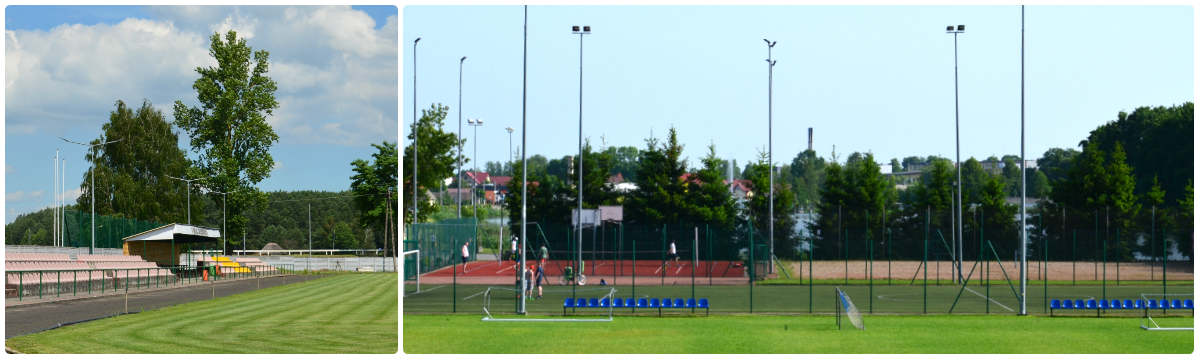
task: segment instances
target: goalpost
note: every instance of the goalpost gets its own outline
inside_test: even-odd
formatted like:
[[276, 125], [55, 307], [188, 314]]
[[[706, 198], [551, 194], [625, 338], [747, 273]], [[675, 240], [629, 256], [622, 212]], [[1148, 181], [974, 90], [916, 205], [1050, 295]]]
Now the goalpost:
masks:
[[[1141, 294], [1142, 300], [1146, 303], [1154, 302], [1160, 305], [1154, 308], [1143, 307], [1143, 313], [1140, 318], [1140, 327], [1145, 330], [1179, 330], [1194, 331], [1194, 325], [1191, 327], [1162, 327], [1152, 317], [1153, 311], [1161, 311], [1178, 309], [1181, 310], [1194, 310], [1194, 293], [1165, 294], [1161, 293], [1153, 293], [1151, 294]], [[1161, 316], [1159, 320], [1165, 320]], [[1194, 320], [1189, 319], [1189, 323]], [[1163, 306], [1164, 302], [1166, 306]]]
[[841, 328], [841, 315], [843, 311], [855, 327], [861, 330], [865, 330], [865, 325], [861, 314], [851, 301], [849, 297], [838, 287], [835, 287], [836, 292], [835, 301], [835, 314], [839, 331]]
[[[484, 292], [483, 315], [482, 321], [507, 321], [530, 322], [609, 322], [613, 321], [613, 307], [611, 306], [598, 308], [589, 306], [587, 309], [602, 309], [601, 316], [607, 311], [607, 318], [499, 318], [493, 317], [490, 311], [494, 294], [500, 294], [498, 298], [503, 299], [514, 299], [513, 293], [521, 291], [518, 289], [499, 287], [490, 287]], [[602, 288], [581, 289], [573, 290], [544, 291], [544, 293], [570, 293], [575, 292], [581, 299], [584, 298], [580, 293], [590, 293], [602, 296], [597, 300], [602, 301], [607, 300], [607, 304], [611, 305], [613, 300], [613, 296], [616, 292], [615, 287], [600, 287]], [[563, 305], [560, 303], [554, 305]]]
[[[404, 276], [404, 282], [411, 280], [415, 280], [415, 291], [409, 293], [406, 287], [404, 297], [415, 294], [420, 293], [420, 250], [410, 250], [402, 253], [400, 265]], [[413, 258], [413, 261], [409, 262], [410, 254]]]

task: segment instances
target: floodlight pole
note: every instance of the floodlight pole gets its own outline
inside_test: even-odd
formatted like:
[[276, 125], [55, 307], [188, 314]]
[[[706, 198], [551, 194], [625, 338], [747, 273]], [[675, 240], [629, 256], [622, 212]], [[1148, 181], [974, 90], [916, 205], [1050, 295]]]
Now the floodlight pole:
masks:
[[222, 203], [223, 211], [222, 239], [222, 251], [224, 251], [226, 246], [225, 242], [226, 230], [227, 232], [226, 223], [226, 212], [227, 194], [239, 191], [238, 190], [227, 192], [210, 191], [211, 193], [215, 193], [222, 194], [223, 198], [223, 205]]
[[[77, 142], [70, 141], [60, 137], [64, 141], [89, 147], [93, 152], [93, 164], [91, 172], [91, 183], [89, 191], [92, 196], [91, 207], [92, 205], [92, 220], [91, 224], [92, 228], [92, 241], [91, 246], [89, 249], [89, 254], [94, 254], [95, 242], [95, 190], [94, 181], [95, 163], [97, 159], [97, 155], [95, 152], [95, 147], [98, 146], [105, 145], [121, 141], [124, 139], [115, 140], [103, 143], [89, 145]], [[65, 173], [64, 176], [64, 187], [65, 185]]]
[[954, 34], [955, 54], [955, 83], [956, 131], [956, 162], [955, 164], [957, 176], [957, 188], [954, 212], [951, 214], [957, 218], [957, 223], [953, 233], [956, 234], [957, 254], [955, 257], [957, 275], [955, 283], [963, 281], [962, 271], [962, 199], [961, 158], [959, 128], [958, 80], [957, 49], [957, 34], [965, 32], [965, 25], [958, 25], [956, 29], [952, 26], [947, 28], [947, 32]]
[[[528, 17], [527, 4], [524, 8], [523, 63], [522, 126], [522, 162], [523, 170], [522, 174], [521, 221], [521, 249], [525, 248], [527, 241], [527, 174], [528, 168], [526, 158], [527, 152], [526, 148], [527, 142], [527, 121], [526, 117], [527, 95], [527, 47]], [[526, 299], [522, 296], [519, 303], [518, 314], [526, 315]], [[521, 275], [519, 286], [524, 284], [524, 271], [519, 271]], [[520, 261], [522, 269], [525, 267], [525, 256], [521, 256]], [[523, 292], [523, 288], [518, 290]]]
[[413, 177], [412, 181], [413, 189], [413, 224], [417, 223], [418, 217], [419, 202], [417, 197], [418, 193], [418, 170], [417, 166], [419, 131], [419, 119], [417, 116], [417, 78], [416, 74], [417, 70], [417, 44], [421, 38], [414, 39], [414, 54], [413, 58], [414, 68], [414, 89], [413, 94], [414, 102], [413, 111], [414, 115], [413, 140]]
[[[577, 264], [582, 264], [582, 231], [583, 215], [582, 211], [583, 197], [583, 171], [584, 159], [582, 137], [582, 84], [583, 78], [582, 74], [583, 66], [583, 35], [590, 34], [590, 26], [582, 26], [582, 32], [579, 26], [572, 26], [573, 34], [580, 34], [580, 65], [579, 96], [579, 163], [578, 172], [579, 180], [577, 184], [578, 196], [578, 211], [576, 229], [577, 227], [577, 235], [576, 240], [578, 244], [577, 249]], [[582, 274], [583, 270], [581, 266], [576, 265], [578, 273]]]
[[[477, 203], [476, 192], [475, 190], [478, 184], [478, 169], [477, 146], [477, 128], [483, 125], [483, 119], [468, 119], [468, 125], [475, 128], [472, 141], [473, 143], [473, 147], [474, 157], [472, 161], [476, 163], [473, 165], [475, 170], [472, 175], [472, 208], [472, 214], [474, 218], [477, 218]], [[461, 200], [461, 176], [460, 179], [460, 191], [459, 195]]]
[[[461, 219], [461, 202], [462, 178], [461, 174], [462, 170], [462, 148], [460, 139], [455, 139], [458, 144], [458, 169], [459, 175], [457, 176], [458, 184], [457, 217]], [[459, 92], [458, 127], [459, 125], [458, 134], [459, 138], [461, 138], [462, 132], [462, 68], [466, 58], [465, 56], [460, 59], [460, 73]]]
[[1027, 277], [1027, 240], [1026, 217], [1026, 191], [1025, 178], [1026, 174], [1025, 169], [1025, 138], [1024, 71], [1024, 5], [1022, 5], [1022, 44], [1021, 59], [1022, 63], [1021, 100], [1021, 177], [1022, 181], [1021, 188], [1021, 242], [1020, 246], [1021, 252], [1020, 287], [1020, 310], [1019, 315], [1027, 315], [1026, 309], [1027, 301], [1026, 297]]
[[774, 190], [773, 181], [774, 177], [773, 158], [773, 130], [772, 111], [773, 89], [773, 68], [776, 62], [771, 60], [771, 50], [776, 43], [765, 39], [764, 40], [768, 45], [768, 51], [769, 55], [767, 60], [769, 67], [769, 100], [768, 113], [769, 117], [768, 126], [768, 163], [769, 178], [768, 201], [769, 256], [767, 260], [768, 266], [768, 274], [774, 273], [774, 262], [773, 229], [774, 218], [773, 215], [773, 198]]

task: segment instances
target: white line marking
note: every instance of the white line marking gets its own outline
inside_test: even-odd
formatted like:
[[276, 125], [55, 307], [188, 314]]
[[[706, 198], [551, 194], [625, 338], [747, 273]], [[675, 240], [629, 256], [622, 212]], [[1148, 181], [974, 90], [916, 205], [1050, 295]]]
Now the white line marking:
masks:
[[487, 291], [483, 291], [465, 298], [463, 298], [463, 300], [467, 300], [474, 297], [485, 293]]
[[965, 288], [966, 290], [971, 292], [981, 297], [983, 297], [989, 301], [998, 305], [1011, 312], [1014, 312], [1014, 310], [986, 296], [968, 288]]
[[496, 274], [498, 274], [502, 272], [506, 271], [510, 269], [513, 269], [517, 266], [515, 265], [512, 266], [501, 270], [496, 272]]
[[433, 288], [422, 291], [420, 291], [405, 295], [404, 297], [407, 297], [418, 294], [432, 291], [442, 287], [444, 287], [447, 285], [441, 285], [443, 286], [438, 286]]

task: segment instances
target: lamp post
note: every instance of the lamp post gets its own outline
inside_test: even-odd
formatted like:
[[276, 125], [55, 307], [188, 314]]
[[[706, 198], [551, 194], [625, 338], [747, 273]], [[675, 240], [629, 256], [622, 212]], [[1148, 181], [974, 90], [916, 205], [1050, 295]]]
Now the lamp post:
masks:
[[961, 196], [962, 190], [959, 132], [958, 84], [957, 47], [957, 34], [965, 32], [965, 25], [957, 25], [957, 27], [953, 26], [947, 26], [946, 31], [950, 34], [954, 34], [955, 54], [955, 95], [956, 117], [956, 156], [957, 190], [954, 213], [957, 217], [957, 224], [954, 229], [957, 242], [957, 254], [956, 259], [958, 263], [956, 267], [957, 271], [956, 283], [962, 280], [962, 229], [962, 212], [961, 208], [962, 201]]
[[[222, 254], [224, 251], [226, 246], [225, 239], [227, 229], [226, 228], [226, 207], [227, 199], [226, 195], [233, 192], [237, 192], [240, 190], [236, 190], [228, 192], [221, 192], [209, 190], [208, 192], [213, 193], [221, 194], [223, 198], [222, 210], [223, 212], [222, 237]], [[189, 205], [190, 203], [190, 197], [189, 199]], [[190, 205], [189, 208], [190, 211]]]
[[209, 177], [202, 178], [198, 179], [186, 179], [173, 177], [168, 175], [163, 175], [173, 179], [184, 181], [187, 183], [188, 189], [187, 194], [188, 192], [188, 224], [191, 225], [190, 216], [190, 187], [192, 182], [209, 178]]
[[[466, 58], [465, 56], [460, 59], [460, 72], [459, 95], [459, 110], [458, 108], [459, 116], [458, 123], [459, 127], [458, 134], [461, 139], [462, 132], [462, 67]], [[461, 184], [462, 180], [461, 175], [458, 178], [458, 194], [457, 217], [461, 218]], [[462, 169], [462, 150], [461, 141], [459, 141], [458, 151], [458, 170], [461, 174]]]
[[91, 223], [92, 229], [92, 241], [91, 246], [89, 249], [89, 254], [94, 254], [95, 240], [95, 194], [94, 177], [95, 163], [97, 159], [97, 155], [95, 152], [95, 147], [122, 141], [123, 139], [115, 140], [103, 143], [93, 144], [90, 145], [77, 142], [70, 141], [60, 137], [64, 141], [89, 147], [89, 150], [93, 150], [93, 164], [92, 168], [89, 172], [91, 173], [91, 183], [89, 191], [92, 196], [91, 204], [92, 206], [92, 219]]
[[1021, 165], [1022, 180], [1021, 191], [1021, 243], [1020, 247], [1021, 253], [1020, 286], [1021, 299], [1020, 300], [1020, 315], [1027, 315], [1026, 308], [1027, 267], [1026, 263], [1027, 259], [1027, 239], [1026, 216], [1026, 177], [1025, 140], [1024, 73], [1024, 7], [1022, 4], [1022, 51], [1021, 55], [1022, 67], [1021, 98], [1021, 156], [1022, 160]]
[[774, 191], [773, 180], [774, 176], [773, 159], [773, 141], [772, 110], [773, 88], [773, 68], [776, 62], [771, 60], [771, 50], [776, 43], [768, 40], [764, 39], [768, 46], [768, 57], [767, 61], [769, 66], [769, 80], [768, 113], [769, 117], [768, 126], [768, 151], [769, 179], [768, 202], [769, 208], [768, 217], [769, 239], [769, 256], [767, 260], [768, 266], [768, 273], [774, 273], [773, 222], [774, 224], [773, 209], [773, 197]]
[[[473, 206], [473, 217], [477, 218], [477, 213], [476, 188], [478, 184], [478, 173], [477, 142], [477, 128], [483, 125], [483, 119], [468, 119], [468, 125], [475, 128], [472, 141], [473, 143], [473, 164], [474, 171], [472, 175], [472, 186], [473, 194], [471, 198]], [[460, 190], [461, 188], [461, 181], [460, 183]], [[461, 189], [460, 191], [460, 197], [461, 195]]]
[[421, 38], [414, 39], [414, 55], [413, 59], [414, 67], [414, 88], [413, 95], [414, 99], [413, 108], [414, 117], [413, 138], [413, 174], [412, 178], [413, 192], [413, 224], [417, 223], [418, 219], [417, 215], [419, 207], [418, 194], [418, 170], [417, 166], [419, 131], [419, 119], [417, 116], [417, 78], [416, 74], [417, 70], [417, 45]]
[[[577, 264], [582, 262], [582, 228], [583, 218], [582, 211], [583, 189], [583, 164], [584, 158], [583, 154], [582, 137], [582, 73], [583, 65], [582, 61], [583, 57], [583, 35], [590, 34], [591, 32], [590, 26], [582, 26], [582, 30], [577, 26], [572, 26], [572, 34], [580, 34], [580, 62], [579, 101], [579, 166], [578, 170], [579, 180], [577, 184], [578, 192], [578, 199], [577, 234], [576, 239], [579, 245], [577, 247]], [[581, 267], [578, 272], [583, 273]]]

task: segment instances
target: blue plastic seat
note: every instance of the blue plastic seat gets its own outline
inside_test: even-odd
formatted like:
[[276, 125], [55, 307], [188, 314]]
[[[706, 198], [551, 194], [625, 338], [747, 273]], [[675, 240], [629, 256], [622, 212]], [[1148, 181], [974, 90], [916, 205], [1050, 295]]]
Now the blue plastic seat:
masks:
[[624, 301], [620, 298], [615, 298], [612, 302], [612, 307], [617, 308], [623, 308], [624, 306]]
[[1073, 309], [1075, 308], [1074, 303], [1070, 300], [1068, 299], [1064, 299], [1066, 300], [1063, 300], [1062, 308], [1065, 309]]
[[1174, 309], [1181, 309], [1183, 308], [1182, 303], [1179, 299], [1176, 299], [1171, 301], [1171, 308]]
[[609, 308], [610, 306], [610, 300], [607, 298], [602, 298], [601, 300], [600, 298], [599, 307], [602, 308]]
[[1169, 309], [1170, 307], [1170, 303], [1165, 299], [1161, 300], [1159, 301], [1161, 301], [1159, 305], [1160, 308], [1165, 309]]
[[1140, 299], [1134, 301], [1134, 308], [1139, 309], [1143, 309], [1147, 307], [1147, 306], [1144, 300]]
[[654, 308], [659, 308], [660, 306], [660, 304], [659, 299], [655, 298], [651, 298], [650, 300], [649, 298], [649, 307]]
[[709, 308], [709, 304], [708, 299], [704, 298], [700, 298], [702, 299], [699, 299], [696, 307], [699, 308], [704, 308], [706, 311], [706, 317], [708, 314]]
[[1149, 300], [1147, 303], [1146, 309], [1157, 309], [1159, 308], [1158, 304], [1159, 305], [1157, 301], [1153, 300]]
[[1130, 309], [1136, 309], [1136, 308], [1133, 301], [1128, 299], [1126, 299], [1123, 304], [1123, 308]]
[[685, 308], [687, 307], [685, 302], [684, 299], [675, 299], [674, 302], [673, 307], [676, 308]]
[[1187, 309], [1191, 309], [1194, 310], [1194, 301], [1190, 299], [1188, 299], [1183, 301], [1183, 308]]
[[1121, 309], [1123, 308], [1122, 304], [1120, 300], [1117, 300], [1113, 299], [1115, 300], [1111, 300], [1110, 307], [1112, 309]]
[[627, 298], [625, 302], [625, 307], [629, 308], [633, 308], [636, 307], [636, 302], [634, 298]]
[[1109, 304], [1107, 300], [1099, 300], [1095, 307], [1098, 309], [1108, 309], [1109, 305], [1108, 307]]
[[1085, 304], [1083, 300], [1075, 300], [1074, 303], [1074, 308], [1077, 309], [1083, 309], [1085, 308]]
[[566, 309], [569, 308], [574, 307], [574, 299], [570, 298], [565, 298], [563, 307], [564, 313], [563, 311], [565, 317], [566, 314]]
[[596, 298], [591, 298], [588, 303], [588, 307], [598, 308], [600, 305], [599, 300]]
[[639, 308], [644, 308], [648, 307], [647, 299], [645, 298], [641, 298], [637, 299], [636, 307]]
[[696, 300], [694, 299], [687, 299], [686, 304], [685, 306], [689, 308], [695, 308], [697, 307]]
[[588, 306], [587, 299], [583, 298], [579, 298], [577, 299], [576, 300], [576, 306], [574, 307], [581, 308], [585, 308]]
[[1088, 299], [1085, 306], [1086, 309], [1095, 309], [1097, 308], [1097, 304], [1095, 300], [1093, 299]]
[[1052, 299], [1050, 305], [1050, 309], [1061, 309], [1061, 301], [1057, 299]]
[[672, 300], [668, 298], [663, 298], [660, 303], [662, 308], [672, 308], [673, 304]]

